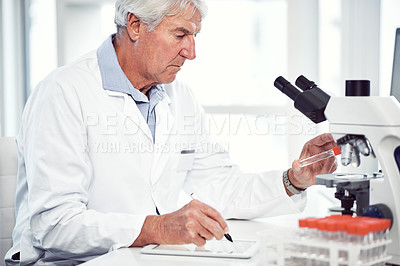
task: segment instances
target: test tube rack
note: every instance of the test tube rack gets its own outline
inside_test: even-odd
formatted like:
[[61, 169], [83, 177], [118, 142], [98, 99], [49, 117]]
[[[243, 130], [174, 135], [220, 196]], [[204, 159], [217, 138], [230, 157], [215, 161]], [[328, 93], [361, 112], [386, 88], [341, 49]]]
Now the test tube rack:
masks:
[[308, 265], [345, 266], [361, 265], [365, 266], [382, 265], [391, 258], [385, 252], [387, 245], [392, 242], [389, 240], [385, 240], [378, 243], [364, 245], [351, 243], [343, 244], [345, 243], [330, 242], [315, 240], [293, 239], [285, 243], [283, 248], [285, 261], [283, 265]]
[[389, 239], [384, 239], [371, 243], [366, 243], [360, 244], [351, 242], [335, 241], [329, 241], [316, 237], [304, 237], [304, 233], [301, 229], [276, 227], [272, 225], [269, 229], [259, 233], [261, 240], [260, 256], [265, 265], [278, 266], [312, 265], [319, 266], [368, 266], [383, 265], [392, 258], [386, 253], [387, 247], [392, 241]]

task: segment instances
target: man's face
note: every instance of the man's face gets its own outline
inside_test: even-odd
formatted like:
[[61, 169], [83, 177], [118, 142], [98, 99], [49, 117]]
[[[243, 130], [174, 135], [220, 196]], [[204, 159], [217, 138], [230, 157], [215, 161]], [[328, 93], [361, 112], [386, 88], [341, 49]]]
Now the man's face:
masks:
[[201, 16], [197, 10], [192, 16], [191, 12], [192, 8], [189, 8], [185, 14], [181, 14], [174, 16], [165, 17], [163, 21], [151, 32], [147, 32], [147, 28], [141, 31], [136, 47], [140, 50], [138, 62], [140, 66], [139, 73], [146, 83], [158, 83], [156, 84], [170, 83], [175, 80], [177, 72], [180, 70], [186, 59], [192, 60], [196, 57], [195, 50], [195, 36], [200, 31], [201, 25]]

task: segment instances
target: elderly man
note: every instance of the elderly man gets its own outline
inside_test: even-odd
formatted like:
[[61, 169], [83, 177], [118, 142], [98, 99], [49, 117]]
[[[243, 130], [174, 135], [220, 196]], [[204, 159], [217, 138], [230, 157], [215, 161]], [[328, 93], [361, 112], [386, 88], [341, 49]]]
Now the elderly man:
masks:
[[[333, 172], [336, 166], [333, 158], [307, 168], [299, 168], [296, 160], [288, 171], [273, 171], [256, 174], [245, 174], [229, 161], [228, 153], [205, 131], [203, 110], [188, 87], [176, 81], [176, 76], [186, 60], [195, 58], [195, 37], [200, 30], [206, 7], [202, 0], [117, 0], [116, 8], [117, 33], [109, 37], [97, 50], [68, 65], [55, 70], [36, 87], [27, 103], [17, 141], [19, 157], [19, 169], [16, 202], [17, 220], [13, 235], [14, 245], [5, 258], [7, 265], [78, 263], [120, 247], [141, 246], [151, 243], [170, 244], [193, 243], [200, 246], [212, 238], [221, 239], [229, 230], [223, 218], [242, 218], [247, 219], [297, 212], [303, 203], [304, 189], [313, 184], [315, 174]], [[313, 139], [304, 146], [301, 157], [308, 156], [333, 147], [335, 142], [328, 133]], [[194, 200], [178, 210], [177, 203], [180, 190], [196, 193], [203, 201]]]

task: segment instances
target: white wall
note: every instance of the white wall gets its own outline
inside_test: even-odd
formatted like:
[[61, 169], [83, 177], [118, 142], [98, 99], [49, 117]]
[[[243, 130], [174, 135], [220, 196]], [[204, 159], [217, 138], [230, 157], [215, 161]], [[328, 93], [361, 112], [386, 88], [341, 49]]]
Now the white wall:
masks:
[[371, 95], [379, 96], [379, 75], [380, 63], [379, 59], [380, 55], [380, 0], [343, 0], [342, 5], [342, 80], [359, 79], [367, 79], [371, 81]]

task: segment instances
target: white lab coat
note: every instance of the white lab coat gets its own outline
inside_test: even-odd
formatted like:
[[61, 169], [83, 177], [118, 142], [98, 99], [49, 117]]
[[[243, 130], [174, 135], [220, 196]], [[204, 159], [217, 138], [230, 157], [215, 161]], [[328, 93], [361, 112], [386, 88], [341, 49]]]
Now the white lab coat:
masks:
[[128, 94], [103, 90], [96, 53], [92, 52], [70, 65], [59, 69], [50, 74], [32, 93], [24, 111], [21, 130], [17, 138], [19, 157], [19, 172], [17, 194], [17, 224], [14, 233], [14, 246], [6, 258], [20, 249], [22, 262], [50, 262], [65, 259], [86, 260], [92, 256], [102, 254], [114, 249], [131, 245], [139, 234], [146, 215], [155, 215], [156, 206], [162, 215], [176, 210], [179, 193], [182, 188], [188, 193], [194, 192], [205, 202], [219, 210], [225, 218], [254, 218], [298, 212], [298, 205], [286, 195], [282, 182], [282, 170], [258, 174], [243, 174], [237, 166], [231, 164], [228, 155], [206, 132], [204, 112], [189, 89], [179, 82], [164, 85], [167, 95], [156, 107], [156, 132], [154, 145], [150, 131], [135, 103]]

